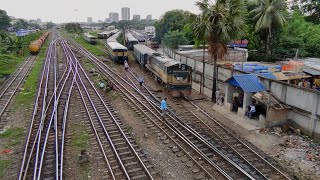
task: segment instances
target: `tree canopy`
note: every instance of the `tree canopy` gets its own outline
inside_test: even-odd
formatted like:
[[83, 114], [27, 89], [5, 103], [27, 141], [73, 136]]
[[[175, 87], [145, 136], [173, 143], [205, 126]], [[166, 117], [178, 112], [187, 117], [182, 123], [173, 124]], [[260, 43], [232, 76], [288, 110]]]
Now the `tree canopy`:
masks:
[[167, 32], [172, 31], [182, 31], [186, 23], [187, 24], [188, 22], [190, 17], [194, 16], [193, 14], [187, 11], [179, 10], [173, 10], [165, 13], [165, 14], [161, 20], [155, 22], [156, 32], [156, 40], [159, 42], [161, 42], [161, 40], [165, 35]]
[[0, 9], [0, 30], [4, 30], [12, 25], [10, 23], [10, 18], [7, 14], [6, 11]]
[[67, 23], [65, 26], [66, 31], [70, 33], [79, 33], [77, 34], [83, 33], [83, 29], [81, 28], [80, 24], [76, 23]]
[[184, 33], [183, 32], [175, 31], [171, 31], [167, 33], [162, 40], [164, 45], [170, 48], [177, 49], [179, 45], [187, 45], [189, 42], [187, 38], [186, 38]]

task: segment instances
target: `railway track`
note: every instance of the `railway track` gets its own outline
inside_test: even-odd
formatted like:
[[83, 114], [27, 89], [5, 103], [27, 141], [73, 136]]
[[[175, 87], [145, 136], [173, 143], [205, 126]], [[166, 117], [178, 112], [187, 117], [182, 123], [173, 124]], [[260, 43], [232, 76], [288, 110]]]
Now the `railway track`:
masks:
[[70, 65], [69, 67], [59, 71], [63, 72], [60, 79], [58, 79], [57, 54], [56, 46], [59, 40], [55, 33], [50, 43], [44, 63], [40, 82], [36, 100], [35, 102], [33, 116], [30, 124], [29, 133], [26, 142], [25, 149], [19, 175], [19, 179], [57, 179], [62, 178], [63, 166], [63, 151], [65, 136], [66, 117], [73, 83], [70, 63], [65, 63]]
[[77, 74], [77, 79], [76, 84], [81, 98], [80, 99], [83, 103], [85, 108], [86, 114], [93, 130], [106, 164], [108, 171], [108, 175], [105, 179], [154, 179], [157, 174], [153, 166], [145, 156], [141, 150], [134, 141], [134, 139], [129, 135], [127, 130], [119, 117], [113, 109], [110, 103], [102, 99], [98, 91], [93, 85], [85, 71], [76, 58], [69, 47], [66, 48], [73, 58], [75, 62], [73, 66], [76, 68]]
[[17, 92], [18, 91], [20, 86], [23, 82], [28, 74], [31, 68], [32, 68], [35, 61], [35, 57], [33, 56], [29, 56], [22, 65], [20, 65], [16, 72], [0, 87], [0, 131], [2, 131], [4, 127], [7, 122], [7, 119], [9, 115], [9, 111], [8, 107], [14, 96]]
[[[199, 126], [195, 126], [200, 122], [194, 120], [194, 116], [188, 116], [180, 117], [172, 110], [163, 118], [159, 117], [160, 113], [158, 105], [159, 103], [157, 98], [148, 91], [147, 93], [140, 90], [136, 87], [136, 77], [131, 73], [132, 78], [129, 78], [130, 74], [121, 77], [88, 52], [75, 43], [75, 45], [80, 49], [81, 53], [91, 60], [92, 63], [96, 65], [103, 75], [113, 82], [116, 86], [118, 90], [122, 92], [123, 97], [134, 110], [139, 111], [148, 126], [154, 129], [159, 135], [162, 140], [171, 147], [174, 152], [179, 156], [183, 156], [192, 150], [193, 153], [188, 157], [201, 169], [201, 173], [197, 173], [197, 178], [201, 177], [221, 179], [221, 178], [230, 179], [290, 179], [286, 176], [256, 153], [254, 153], [252, 149], [249, 151], [256, 155], [255, 158], [244, 153], [242, 154], [235, 150], [240, 145], [246, 146], [239, 141], [233, 146], [227, 144], [226, 139], [217, 139], [217, 132], [212, 139], [212, 134], [208, 134], [206, 129], [202, 129], [207, 125]], [[197, 159], [201, 159], [201, 161], [197, 161]], [[219, 134], [222, 136], [226, 134]], [[197, 119], [202, 119], [198, 117]]]

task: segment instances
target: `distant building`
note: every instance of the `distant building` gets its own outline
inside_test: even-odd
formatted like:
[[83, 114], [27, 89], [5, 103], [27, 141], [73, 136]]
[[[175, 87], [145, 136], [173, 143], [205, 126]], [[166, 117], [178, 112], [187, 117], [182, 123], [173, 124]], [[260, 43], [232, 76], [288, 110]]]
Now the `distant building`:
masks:
[[121, 8], [121, 14], [122, 20], [130, 20], [130, 8], [126, 7], [122, 7], [124, 8]]
[[41, 22], [42, 22], [40, 18], [39, 18], [36, 20], [39, 25]]
[[103, 23], [103, 21], [102, 20], [98, 20], [98, 23]]
[[92, 23], [92, 17], [87, 17], [87, 23]]
[[146, 26], [145, 28], [145, 32], [149, 34], [154, 34], [155, 32], [155, 27], [153, 26]]
[[133, 20], [140, 21], [140, 15], [136, 14], [133, 15]]
[[109, 15], [109, 22], [118, 22], [119, 20], [119, 14], [115, 12], [110, 12]]
[[152, 20], [152, 15], [150, 14], [146, 16], [146, 19], [147, 21]]

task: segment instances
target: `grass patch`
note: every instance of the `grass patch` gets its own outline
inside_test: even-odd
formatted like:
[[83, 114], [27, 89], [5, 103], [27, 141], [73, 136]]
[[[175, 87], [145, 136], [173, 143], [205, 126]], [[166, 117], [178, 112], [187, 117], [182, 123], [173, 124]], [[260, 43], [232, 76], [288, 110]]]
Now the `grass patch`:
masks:
[[33, 67], [27, 78], [22, 91], [17, 95], [15, 103], [15, 108], [16, 108], [25, 104], [29, 104], [33, 103], [33, 100], [36, 95], [36, 92], [38, 88], [39, 73], [40, 75], [42, 68], [42, 64], [45, 58], [46, 53], [48, 46], [49, 41], [46, 41], [46, 42], [42, 48], [41, 51], [38, 55], [35, 62]]
[[77, 150], [76, 152], [80, 151], [82, 149], [86, 149], [88, 145], [89, 138], [89, 134], [87, 133], [85, 129], [85, 125], [80, 124], [76, 123], [75, 122], [72, 126], [72, 131], [74, 132], [74, 136], [72, 138], [72, 146]]
[[6, 168], [8, 168], [9, 164], [10, 166], [11, 161], [9, 160], [4, 160], [0, 159], [0, 178], [2, 178], [4, 176]]
[[17, 70], [17, 66], [23, 62], [26, 58], [26, 56], [21, 57], [17, 57], [17, 56], [12, 54], [10, 55], [0, 54], [0, 77], [1, 79], [12, 74]]
[[21, 139], [24, 135], [24, 130], [21, 128], [11, 128], [9, 129], [8, 129], [2, 133], [0, 133], [0, 139], [4, 139], [8, 141], [9, 142], [5, 144], [5, 148], [11, 148], [16, 145], [21, 143]]
[[97, 44], [93, 45], [89, 44], [87, 41], [86, 42], [82, 36], [76, 36], [78, 37], [74, 38], [76, 41], [77, 42], [86, 49], [90, 52], [97, 56], [106, 56], [107, 54], [99, 49], [99, 48], [103, 49], [105, 48], [104, 44], [100, 41], [97, 41]]

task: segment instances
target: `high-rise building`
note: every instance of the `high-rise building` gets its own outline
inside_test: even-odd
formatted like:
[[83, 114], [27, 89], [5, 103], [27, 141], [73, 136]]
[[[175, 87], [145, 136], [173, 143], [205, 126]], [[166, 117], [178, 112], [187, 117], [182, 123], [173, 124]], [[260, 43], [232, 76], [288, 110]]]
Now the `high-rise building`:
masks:
[[133, 15], [133, 20], [140, 21], [140, 15], [136, 14]]
[[150, 14], [146, 16], [146, 20], [149, 20], [147, 21], [152, 20], [152, 15]]
[[130, 8], [126, 7], [122, 7], [124, 8], [121, 8], [121, 14], [122, 20], [130, 20]]
[[36, 20], [38, 24], [42, 22], [40, 18], [39, 18]]
[[92, 17], [87, 17], [87, 23], [92, 23]]
[[109, 12], [109, 22], [118, 22], [119, 20], [119, 14], [115, 12], [111, 12], [110, 14]]

